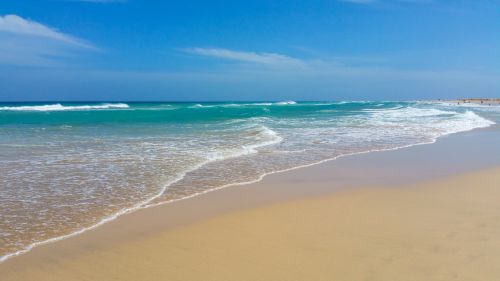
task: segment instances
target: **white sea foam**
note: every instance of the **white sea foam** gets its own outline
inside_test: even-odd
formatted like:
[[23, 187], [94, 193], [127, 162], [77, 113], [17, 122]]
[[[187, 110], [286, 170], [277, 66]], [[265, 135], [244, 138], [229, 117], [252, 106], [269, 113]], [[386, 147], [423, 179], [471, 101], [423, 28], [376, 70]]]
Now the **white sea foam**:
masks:
[[219, 161], [251, 154], [257, 153], [259, 148], [279, 143], [284, 139], [274, 131], [265, 126], [260, 125], [254, 129], [256, 134], [255, 137], [255, 143], [247, 145], [243, 145], [235, 148], [218, 151], [206, 154], [208, 162]]
[[270, 103], [223, 103], [221, 104], [204, 104], [206, 105], [200, 104], [196, 104], [190, 107], [191, 108], [212, 108], [221, 107], [225, 108], [240, 107], [262, 106], [270, 106], [274, 104]]
[[372, 112], [374, 117], [381, 117], [395, 119], [401, 119], [399, 118], [409, 119], [421, 117], [437, 116], [442, 115], [455, 115], [460, 114], [455, 111], [435, 109], [433, 108], [424, 108], [406, 107], [404, 108], [400, 106], [399, 107], [384, 109], [366, 109], [365, 111]]
[[[189, 107], [192, 108], [206, 108], [223, 107], [227, 108], [236, 107], [244, 107], [263, 106], [284, 105], [293, 105], [298, 103], [294, 101], [280, 101], [278, 102], [262, 102], [240, 103], [231, 103], [209, 104], [202, 104], [198, 103], [191, 106]], [[318, 103], [314, 104], [303, 104], [306, 105], [330, 105], [333, 103], [327, 103], [319, 104], [321, 103]]]
[[[190, 107], [191, 108], [210, 108], [221, 107], [225, 108], [242, 107], [264, 106], [272, 106], [276, 105], [280, 106], [285, 105], [294, 105], [298, 103], [294, 101], [281, 101], [279, 102], [275, 102], [273, 103], [269, 102], [265, 102], [243, 103], [232, 103], [210, 104], [196, 104]], [[314, 105], [330, 105], [327, 103], [323, 104], [311, 104]]]
[[279, 101], [281, 102], [277, 102], [274, 104], [279, 105], [291, 105], [298, 104], [294, 101]]
[[61, 111], [82, 110], [105, 109], [120, 109], [129, 108], [129, 105], [124, 103], [110, 103], [95, 105], [82, 105], [66, 106], [58, 103], [58, 104], [37, 105], [29, 106], [8, 106], [0, 107], [0, 110], [9, 111]]

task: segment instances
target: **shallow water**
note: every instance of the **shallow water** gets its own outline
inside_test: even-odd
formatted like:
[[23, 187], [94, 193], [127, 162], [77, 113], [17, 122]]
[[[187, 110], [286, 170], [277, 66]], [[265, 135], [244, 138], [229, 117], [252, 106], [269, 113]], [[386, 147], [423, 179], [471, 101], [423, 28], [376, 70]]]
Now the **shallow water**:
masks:
[[228, 185], [254, 181], [269, 173], [316, 163], [343, 155], [396, 148], [431, 142], [445, 135], [489, 126], [499, 119], [499, 107], [450, 105], [445, 103], [415, 102], [260, 102], [254, 103], [42, 103], [0, 103], [0, 255], [4, 259], [15, 253], [28, 249], [34, 244], [77, 232], [93, 226], [124, 212], [145, 206], [182, 199]]

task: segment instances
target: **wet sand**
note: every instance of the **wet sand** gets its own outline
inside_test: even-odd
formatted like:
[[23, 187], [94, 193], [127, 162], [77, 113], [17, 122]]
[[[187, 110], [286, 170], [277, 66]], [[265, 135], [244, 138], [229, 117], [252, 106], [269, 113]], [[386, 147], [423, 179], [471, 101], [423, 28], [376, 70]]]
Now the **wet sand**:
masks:
[[435, 144], [394, 151], [365, 154], [340, 159], [320, 165], [269, 176], [259, 183], [229, 188], [187, 200], [144, 210], [127, 215], [96, 229], [72, 238], [38, 247], [28, 253], [0, 264], [1, 280], [500, 280], [500, 207], [498, 203], [500, 181], [499, 130], [487, 129], [443, 138]]

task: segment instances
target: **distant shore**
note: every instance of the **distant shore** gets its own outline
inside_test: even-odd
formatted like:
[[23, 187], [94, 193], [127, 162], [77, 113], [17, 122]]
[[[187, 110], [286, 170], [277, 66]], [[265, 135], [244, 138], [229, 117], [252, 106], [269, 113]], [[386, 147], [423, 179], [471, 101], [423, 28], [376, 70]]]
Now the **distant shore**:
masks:
[[464, 99], [446, 100], [438, 100], [438, 101], [451, 103], [456, 104], [474, 104], [493, 105], [500, 105], [500, 98], [462, 98]]
[[81, 235], [35, 248], [30, 252], [0, 264], [2, 280], [217, 280], [344, 280], [469, 280], [473, 279], [494, 280], [500, 276], [497, 265], [500, 261], [500, 226], [497, 219], [500, 212], [497, 205], [500, 162], [498, 158], [500, 134], [497, 127], [445, 137], [434, 144], [417, 146], [401, 150], [371, 153], [344, 158], [315, 166], [269, 176], [259, 183], [225, 189], [193, 198], [132, 213]]

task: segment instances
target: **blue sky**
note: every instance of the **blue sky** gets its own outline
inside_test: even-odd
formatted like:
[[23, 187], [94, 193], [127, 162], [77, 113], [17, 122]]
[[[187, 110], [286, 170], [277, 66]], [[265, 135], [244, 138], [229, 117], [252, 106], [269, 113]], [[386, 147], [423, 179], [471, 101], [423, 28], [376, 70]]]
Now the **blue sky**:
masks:
[[317, 1], [211, 1], [84, 0], [2, 0], [0, 4], [0, 101], [93, 100], [188, 100], [278, 100], [415, 99], [500, 96], [500, 0], [339, 0]]

